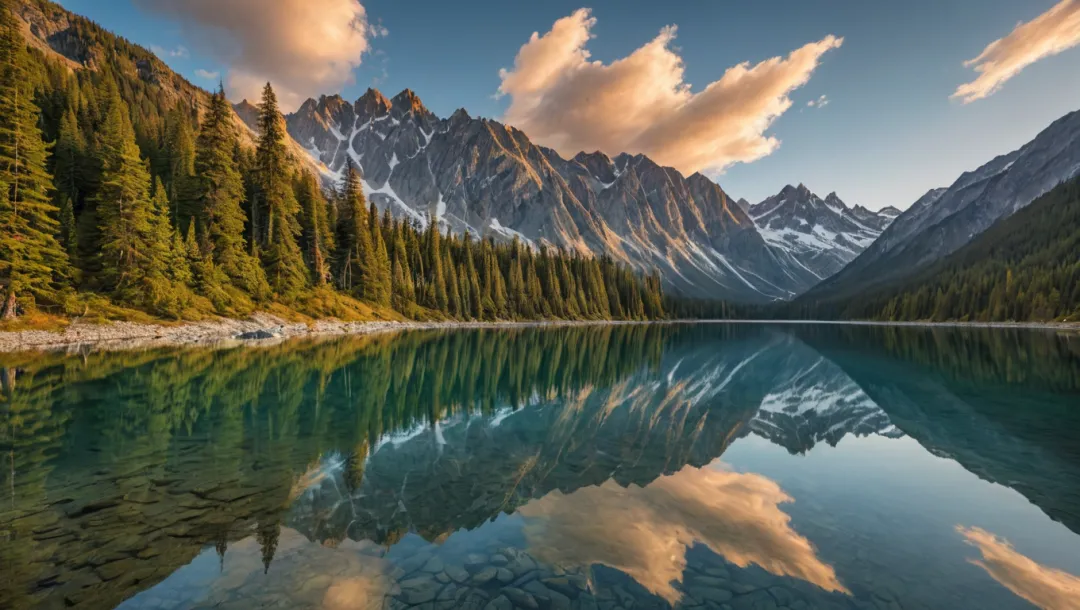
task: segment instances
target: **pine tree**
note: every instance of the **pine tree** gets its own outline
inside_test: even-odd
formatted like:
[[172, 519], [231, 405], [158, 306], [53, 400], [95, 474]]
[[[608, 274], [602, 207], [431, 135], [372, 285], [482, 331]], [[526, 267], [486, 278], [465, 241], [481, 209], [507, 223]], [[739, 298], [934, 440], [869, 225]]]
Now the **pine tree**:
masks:
[[355, 168], [348, 161], [343, 181], [338, 206], [338, 222], [336, 231], [334, 265], [334, 274], [338, 288], [349, 293], [358, 292], [362, 294], [363, 271], [362, 266], [364, 262], [358, 254], [359, 250], [366, 250], [361, 241], [371, 239], [366, 224], [366, 210], [363, 192], [360, 185], [360, 178]]
[[297, 195], [301, 208], [301, 246], [315, 286], [324, 286], [332, 276], [329, 263], [331, 253], [333, 249], [333, 237], [330, 225], [326, 201], [319, 187], [318, 178], [310, 172], [304, 172], [297, 185]]
[[403, 231], [399, 228], [392, 231], [394, 238], [392, 250], [392, 288], [394, 297], [393, 304], [394, 308], [402, 312], [407, 312], [415, 300], [415, 289], [411, 271], [408, 264], [406, 243], [403, 237]]
[[59, 209], [59, 240], [61, 245], [64, 249], [68, 256], [70, 261], [74, 261], [77, 251], [77, 243], [76, 222], [73, 209], [73, 203], [70, 197], [65, 196], [61, 199]]
[[[52, 178], [46, 167], [46, 149], [37, 121], [39, 110], [34, 104], [27, 55], [19, 27], [7, 4], [0, 6], [0, 184], [4, 187], [0, 197], [0, 294], [4, 300], [0, 304], [0, 319], [15, 318], [19, 309], [28, 310], [37, 302], [58, 302], [68, 267], [67, 255], [57, 239], [59, 230], [58, 211], [52, 200]], [[20, 304], [24, 296], [31, 297]]]
[[195, 216], [197, 211], [197, 181], [195, 177], [195, 139], [190, 118], [181, 106], [176, 106], [166, 115], [166, 130], [163, 154], [167, 165], [164, 172], [165, 185], [168, 197], [172, 205], [170, 212], [172, 222], [179, 227], [188, 225], [189, 220]]
[[84, 158], [87, 153], [87, 144], [79, 127], [74, 110], [68, 108], [61, 121], [58, 136], [53, 149], [53, 158], [54, 176], [58, 200], [69, 199], [73, 210], [81, 200], [82, 194], [79, 187], [85, 182], [84, 169]]
[[[118, 96], [110, 100], [108, 114], [102, 129], [102, 183], [94, 198], [98, 214], [102, 278], [104, 287], [124, 303], [155, 308], [171, 300], [173, 296], [165, 271], [171, 242], [167, 216], [162, 216], [150, 200], [150, 177], [139, 151], [124, 102]], [[171, 309], [167, 304], [161, 309]]]
[[153, 188], [152, 206], [154, 211], [153, 226], [156, 246], [160, 251], [160, 256], [163, 267], [160, 272], [178, 285], [174, 289], [178, 296], [188, 297], [187, 291], [182, 289], [191, 286], [192, 280], [191, 268], [187, 258], [186, 246], [178, 231], [174, 227], [170, 219], [172, 207], [166, 193], [166, 189], [160, 180], [156, 179]]
[[426, 238], [426, 258], [428, 262], [428, 275], [426, 279], [427, 287], [425, 292], [426, 306], [442, 312], [448, 312], [448, 295], [442, 256], [441, 235], [436, 222], [429, 222]]
[[443, 258], [445, 263], [447, 294], [447, 311], [452, 317], [459, 318], [463, 317], [462, 304], [459, 281], [456, 265], [452, 257], [449, 252], [445, 252]]
[[475, 256], [472, 244], [471, 236], [467, 230], [464, 236], [464, 246], [465, 274], [463, 278], [468, 284], [468, 297], [467, 306], [469, 309], [469, 316], [473, 319], [478, 320], [483, 318], [482, 296], [480, 281], [475, 262]]
[[[206, 243], [206, 253], [215, 268], [219, 269], [231, 282], [257, 300], [267, 299], [270, 291], [265, 275], [258, 263], [247, 251], [244, 237], [245, 219], [242, 211], [243, 185], [241, 177], [236, 169], [235, 156], [236, 143], [231, 121], [232, 112], [222, 90], [213, 96], [197, 138], [195, 167], [197, 180], [196, 193], [197, 219]], [[204, 287], [210, 288], [210, 278], [203, 278]]]
[[371, 259], [368, 265], [369, 275], [366, 279], [364, 293], [367, 300], [378, 305], [389, 306], [391, 301], [392, 291], [392, 278], [391, 267], [387, 249], [380, 227], [375, 220], [378, 214], [368, 213], [371, 241]]
[[[255, 196], [251, 206], [253, 231], [270, 284], [278, 294], [289, 297], [294, 296], [308, 284], [308, 275], [304, 263], [302, 251], [297, 242], [302, 230], [298, 221], [299, 205], [292, 187], [287, 157], [285, 124], [279, 110], [276, 96], [271, 86], [267, 82], [259, 109], [258, 127], [260, 135], [256, 152], [255, 170], [252, 179]], [[389, 265], [387, 261], [387, 278], [389, 275]]]

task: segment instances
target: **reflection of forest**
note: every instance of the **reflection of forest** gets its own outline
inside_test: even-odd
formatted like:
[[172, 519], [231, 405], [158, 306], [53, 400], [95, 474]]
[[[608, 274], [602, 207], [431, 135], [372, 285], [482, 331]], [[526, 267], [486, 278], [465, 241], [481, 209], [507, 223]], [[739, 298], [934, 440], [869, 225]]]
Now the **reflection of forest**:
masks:
[[[637, 325], [549, 329], [414, 333], [223, 349], [168, 349], [73, 356], [37, 353], [0, 359], [3, 401], [0, 407], [0, 607], [109, 607], [164, 578], [210, 545], [223, 552], [230, 543], [255, 534], [266, 562], [272, 561], [280, 525], [286, 522], [313, 539], [370, 538], [389, 544], [411, 529], [433, 540], [456, 529], [474, 526], [555, 490], [565, 493], [607, 481], [643, 486], [661, 476], [715, 460], [736, 437], [755, 431], [754, 416], [767, 395], [810, 367], [831, 378], [849, 373], [905, 432], [916, 434], [939, 423], [936, 411], [911, 415], [909, 403], [873, 390], [880, 379], [864, 370], [870, 353], [901, 353], [926, 367], [905, 364], [896, 383], [919, 384], [936, 374], [930, 405], [944, 393], [977, 410], [1000, 435], [991, 439], [938, 435], [946, 450], [990, 451], [977, 443], [1021, 441], [1042, 451], [1043, 420], [1002, 413], [970, 398], [969, 393], [999, 373], [1019, 387], [1053, 387], [1076, 393], [1076, 346], [1042, 336], [905, 339], [908, 329], [854, 343], [837, 328], [805, 339], [842, 366], [807, 367], [821, 356], [775, 328], [696, 325]], [[341, 472], [333, 472], [360, 518], [341, 521], [319, 500], [320, 457], [341, 455]], [[768, 438], [798, 453], [814, 440], [784, 432], [785, 417], [770, 417]], [[847, 378], [788, 384], [851, 389]], [[803, 418], [792, 431], [823, 429]], [[1047, 395], [1038, 408], [1063, 410]], [[857, 353], [856, 363], [843, 352], [845, 344]], [[1044, 440], [1051, 445], [1061, 440], [1061, 431]], [[1060, 445], [1052, 453], [1061, 464]]]
[[386, 433], [438, 420], [464, 408], [490, 413], [497, 404], [520, 405], [534, 395], [553, 397], [591, 385], [610, 385], [626, 374], [655, 362], [673, 329], [654, 326], [619, 326], [549, 331], [530, 330], [409, 334], [281, 344], [274, 347], [98, 353], [78, 357], [36, 353], [4, 357], [0, 367], [3, 395], [0, 444], [4, 457], [0, 513], [0, 607], [32, 605], [101, 607], [113, 605], [134, 591], [151, 585], [194, 557], [204, 545], [224, 546], [255, 529], [271, 557], [278, 522], [294, 484], [322, 452], [368, 446]]

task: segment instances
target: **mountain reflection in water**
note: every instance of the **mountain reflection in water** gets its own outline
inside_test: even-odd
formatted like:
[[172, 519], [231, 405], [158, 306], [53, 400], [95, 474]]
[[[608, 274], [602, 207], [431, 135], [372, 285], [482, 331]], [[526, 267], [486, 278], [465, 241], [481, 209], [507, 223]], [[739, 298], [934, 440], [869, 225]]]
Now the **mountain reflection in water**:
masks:
[[[151, 350], [142, 352], [0, 355], [3, 397], [0, 529], [0, 607], [303, 607], [723, 607], [1067, 607], [1080, 565], [1079, 351], [1075, 337], [1020, 332], [701, 324], [427, 332], [284, 343], [261, 347]], [[934, 459], [962, 466], [948, 492], [935, 487]], [[911, 480], [913, 511], [878, 502]], [[840, 449], [858, 456], [849, 463], [806, 471]], [[874, 463], [880, 475], [860, 488], [847, 482]], [[1022, 543], [1022, 556], [987, 530]], [[971, 543], [984, 555], [975, 566]], [[884, 459], [899, 450], [908, 460]]]

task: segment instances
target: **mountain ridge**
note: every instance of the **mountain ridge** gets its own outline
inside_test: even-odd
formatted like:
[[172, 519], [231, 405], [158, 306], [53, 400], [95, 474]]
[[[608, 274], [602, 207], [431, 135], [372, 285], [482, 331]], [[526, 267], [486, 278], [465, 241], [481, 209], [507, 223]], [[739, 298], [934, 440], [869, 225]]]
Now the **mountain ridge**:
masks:
[[802, 303], [837, 301], [875, 287], [898, 281], [923, 269], [963, 247], [1000, 219], [1010, 216], [1059, 184], [1080, 174], [1080, 111], [1074, 111], [1057, 119], [1018, 149], [996, 157], [978, 168], [961, 174], [951, 186], [930, 190], [900, 215], [875, 243], [838, 273], [798, 298]]
[[501, 239], [517, 238], [536, 246], [547, 245], [595, 256], [608, 256], [641, 272], [659, 269], [670, 289], [686, 295], [764, 302], [792, 298], [820, 280], [787, 252], [768, 245], [749, 216], [720, 186], [698, 172], [687, 177], [642, 155], [582, 152], [569, 159], [531, 141], [523, 131], [491, 119], [472, 117], [462, 108], [447, 118], [436, 117], [408, 88], [391, 98], [372, 88], [351, 104], [338, 94], [309, 99], [285, 119], [290, 134], [319, 164], [325, 180], [336, 181], [350, 162], [362, 171], [365, 194], [381, 209], [389, 208], [424, 225], [429, 218], [454, 231]]
[[834, 191], [822, 199], [801, 183], [797, 186], [787, 185], [777, 194], [749, 207], [748, 212], [766, 241], [775, 248], [785, 250], [803, 267], [820, 279], [826, 279], [839, 271], [869, 246], [896, 217], [890, 211], [874, 212], [857, 205], [850, 208]]

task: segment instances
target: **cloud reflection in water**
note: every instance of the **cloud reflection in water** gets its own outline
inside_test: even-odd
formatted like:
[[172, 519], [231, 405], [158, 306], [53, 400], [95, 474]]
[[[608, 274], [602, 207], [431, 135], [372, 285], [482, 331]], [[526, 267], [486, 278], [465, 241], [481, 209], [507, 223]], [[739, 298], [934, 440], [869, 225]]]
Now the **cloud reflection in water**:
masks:
[[981, 567], [992, 577], [1017, 595], [1045, 610], [1080, 610], [1080, 578], [1056, 569], [1046, 567], [1017, 552], [1009, 542], [981, 528], [957, 526], [957, 530], [969, 544], [979, 549], [983, 559], [971, 559], [972, 563]]
[[597, 487], [583, 488], [567, 495], [556, 491], [518, 509], [526, 520], [525, 531], [532, 553], [549, 562], [567, 567], [603, 564], [623, 571], [653, 593], [674, 604], [682, 597], [673, 584], [680, 582], [687, 563], [686, 550], [695, 543], [703, 543], [730, 562], [744, 568], [754, 563], [775, 575], [799, 578], [829, 591], [850, 593], [838, 580], [833, 568], [819, 560], [812, 544], [790, 527], [790, 517], [779, 508], [779, 504], [793, 501], [774, 481], [757, 474], [745, 474], [708, 468], [687, 467], [675, 474], [661, 477], [644, 487], [633, 485], [624, 488], [610, 480]]

